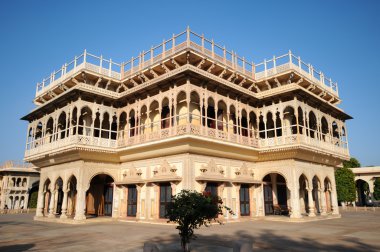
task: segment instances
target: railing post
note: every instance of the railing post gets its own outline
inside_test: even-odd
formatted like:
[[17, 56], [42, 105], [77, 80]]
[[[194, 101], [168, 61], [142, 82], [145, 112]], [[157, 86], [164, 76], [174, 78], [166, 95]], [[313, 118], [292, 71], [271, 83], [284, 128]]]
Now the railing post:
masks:
[[289, 60], [290, 66], [292, 63], [292, 53], [290, 49], [289, 51]]
[[102, 71], [102, 67], [103, 63], [102, 65], [103, 61], [103, 57], [101, 54], [100, 58], [100, 62], [99, 73], [103, 72]]
[[190, 45], [190, 29], [188, 25], [187, 27], [186, 33], [187, 39], [186, 37], [187, 43], [187, 47], [191, 46]]
[[222, 63], [226, 64], [226, 48], [224, 45], [223, 50], [223, 58], [224, 62]]
[[154, 55], [153, 51], [153, 47], [152, 45], [150, 52], [150, 61], [152, 65], [153, 63], [153, 59]]
[[132, 55], [131, 60], [131, 75], [133, 72], [134, 62], [134, 58]]
[[121, 79], [125, 78], [124, 77], [124, 74], [125, 62], [122, 62], [120, 68]]
[[166, 45], [165, 40], [164, 38], [162, 45], [162, 58], [165, 58]]
[[255, 79], [255, 66], [253, 61], [251, 62], [252, 66], [252, 78]]
[[86, 62], [87, 52], [85, 48], [84, 53], [84, 64]]
[[232, 68], [235, 69], [234, 64], [235, 66], [234, 53], [231, 49], [231, 60]]
[[311, 64], [308, 64], [308, 69], [310, 77], [311, 77], [313, 76], [312, 71], [313, 73], [312, 68]]
[[238, 65], [238, 56], [235, 51], [235, 66], [237, 69]]
[[142, 55], [140, 51], [139, 57], [139, 61], [138, 70], [142, 69], [141, 68], [142, 60]]
[[244, 75], [246, 73], [245, 64], [245, 57], [243, 57], [243, 63], [242, 61], [243, 70]]
[[77, 57], [75, 55], [74, 60], [74, 70], [76, 68], [77, 64]]
[[172, 39], [172, 53], [174, 53], [175, 49], [175, 34], [173, 34]]
[[320, 71], [319, 75], [320, 73], [320, 82], [324, 85], [325, 84], [324, 80], [324, 76], [322, 72]]
[[267, 62], [265, 58], [264, 60], [264, 74], [266, 78], [267, 76]]
[[202, 34], [201, 39], [202, 53], [204, 53], [204, 34]]
[[274, 73], [277, 73], [276, 64], [276, 58], [277, 57], [273, 56], [273, 63]]
[[301, 59], [299, 55], [298, 60], [298, 64], [300, 71], [302, 68], [301, 63]]
[[68, 73], [67, 72], [67, 63], [65, 63], [64, 68], [64, 74]]
[[214, 41], [212, 38], [212, 48], [211, 46], [212, 52], [212, 57], [214, 60]]
[[110, 59], [109, 64], [109, 73], [108, 73], [110, 77], [112, 76], [111, 72], [112, 74], [112, 59]]

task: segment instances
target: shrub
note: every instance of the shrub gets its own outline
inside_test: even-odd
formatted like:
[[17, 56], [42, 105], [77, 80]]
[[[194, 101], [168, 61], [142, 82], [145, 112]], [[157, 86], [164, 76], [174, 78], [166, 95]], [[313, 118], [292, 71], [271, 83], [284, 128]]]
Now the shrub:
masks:
[[206, 193], [202, 194], [195, 191], [183, 190], [172, 198], [172, 203], [169, 205], [166, 217], [169, 219], [168, 222], [173, 222], [178, 224], [176, 228], [179, 230], [179, 234], [183, 251], [188, 252], [188, 245], [191, 239], [195, 239], [194, 230], [204, 226], [208, 227], [212, 221], [216, 221], [221, 225], [221, 221], [217, 220], [218, 216], [223, 214], [223, 209], [225, 209], [232, 214], [233, 213], [228, 207], [224, 206], [220, 197], [211, 195]]

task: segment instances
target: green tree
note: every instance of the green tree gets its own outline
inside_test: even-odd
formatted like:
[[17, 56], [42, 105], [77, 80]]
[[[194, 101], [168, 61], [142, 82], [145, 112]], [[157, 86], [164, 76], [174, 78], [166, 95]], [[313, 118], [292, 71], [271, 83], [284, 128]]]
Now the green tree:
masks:
[[374, 190], [373, 195], [376, 200], [380, 200], [380, 178], [376, 178], [374, 184]]
[[38, 191], [33, 191], [30, 196], [29, 204], [29, 208], [36, 208], [37, 206]]
[[349, 161], [343, 161], [343, 167], [346, 168], [356, 168], [361, 167], [361, 165], [359, 161], [355, 158], [351, 157]]
[[354, 174], [351, 169], [345, 168], [341, 168], [335, 171], [335, 173], [336, 187], [338, 199], [339, 202], [346, 202], [344, 203], [355, 201], [356, 197], [355, 175]]
[[179, 234], [181, 241], [181, 245], [184, 252], [189, 251], [188, 245], [191, 239], [195, 239], [194, 230], [204, 226], [208, 227], [212, 221], [216, 221], [220, 224], [222, 223], [217, 219], [219, 215], [223, 214], [223, 208], [233, 214], [229, 208], [223, 205], [221, 198], [216, 196], [216, 197], [206, 193], [199, 193], [195, 191], [183, 190], [172, 198], [172, 203], [168, 206], [167, 213], [168, 222], [173, 222], [178, 224], [176, 228], [179, 230]]

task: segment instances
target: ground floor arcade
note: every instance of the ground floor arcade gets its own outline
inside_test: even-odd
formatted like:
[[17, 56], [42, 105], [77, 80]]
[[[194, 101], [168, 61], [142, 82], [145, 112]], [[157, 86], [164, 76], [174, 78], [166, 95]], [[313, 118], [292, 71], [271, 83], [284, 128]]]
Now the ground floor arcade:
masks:
[[48, 218], [71, 219], [79, 221], [89, 218], [101, 216], [107, 216], [124, 219], [152, 221], [165, 221], [166, 207], [171, 200], [171, 196], [185, 189], [195, 190], [201, 192], [208, 192], [213, 195], [218, 195], [228, 207], [232, 208], [234, 215], [226, 212], [220, 217], [229, 220], [235, 220], [272, 215], [283, 215], [292, 218], [303, 218], [328, 215], [339, 215], [337, 203], [334, 174], [334, 168], [311, 163], [294, 160], [288, 160], [261, 162], [254, 163], [215, 157], [186, 154], [118, 164], [79, 161], [52, 166], [41, 169], [41, 177], [36, 218]]

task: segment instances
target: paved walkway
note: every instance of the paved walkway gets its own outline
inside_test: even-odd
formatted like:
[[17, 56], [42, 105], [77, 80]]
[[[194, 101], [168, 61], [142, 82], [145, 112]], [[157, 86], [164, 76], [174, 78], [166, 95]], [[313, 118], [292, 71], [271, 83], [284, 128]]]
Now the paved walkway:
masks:
[[[196, 231], [200, 240], [208, 240], [228, 242], [234, 240], [248, 240], [253, 242], [254, 251], [270, 251], [364, 251], [369, 252], [380, 251], [380, 212], [371, 212], [342, 212], [342, 219], [335, 219], [303, 223], [297, 223], [259, 220], [237, 223], [230, 223], [223, 225], [213, 225], [209, 228], [204, 228]], [[144, 242], [158, 242], [164, 244], [170, 244], [178, 241], [177, 231], [173, 225], [167, 225], [121, 222], [108, 222], [77, 225], [50, 223], [33, 221], [33, 214], [15, 214], [13, 215], [0, 215], [0, 251], [124, 251], [142, 251]]]

